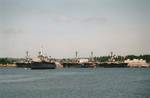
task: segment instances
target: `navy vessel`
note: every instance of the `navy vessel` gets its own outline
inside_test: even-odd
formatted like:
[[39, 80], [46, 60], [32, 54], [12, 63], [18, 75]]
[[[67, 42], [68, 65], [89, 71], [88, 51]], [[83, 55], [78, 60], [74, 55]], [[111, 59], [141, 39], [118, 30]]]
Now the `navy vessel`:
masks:
[[55, 69], [56, 67], [55, 63], [48, 62], [42, 61], [40, 62], [32, 62], [30, 66], [31, 69]]
[[95, 68], [96, 67], [95, 63], [94, 63], [89, 59], [93, 59], [93, 52], [91, 52], [91, 58], [78, 58], [78, 53], [76, 50], [75, 55], [77, 56], [73, 59], [72, 59], [68, 62], [63, 62], [62, 64], [64, 68], [72, 68], [70, 67], [75, 68]]
[[128, 63], [120, 62], [119, 62], [115, 60], [116, 56], [112, 54], [114, 53], [112, 52], [111, 51], [110, 58], [107, 62], [101, 62], [95, 66], [97, 67], [110, 68], [121, 68], [119, 67], [124, 68], [128, 67]]
[[55, 62], [51, 60], [51, 59], [46, 56], [42, 55], [41, 51], [40, 51], [38, 56], [35, 58], [33, 58], [30, 66], [31, 69], [55, 69], [56, 67], [56, 66]]
[[41, 51], [40, 51], [38, 56], [34, 58], [30, 58], [29, 55], [28, 51], [25, 53], [27, 54], [25, 59], [22, 59], [17, 62], [16, 63], [16, 67], [20, 68], [24, 68], [37, 69], [55, 69], [56, 67], [56, 66], [55, 62], [51, 60], [51, 59], [46, 56], [43, 55]]

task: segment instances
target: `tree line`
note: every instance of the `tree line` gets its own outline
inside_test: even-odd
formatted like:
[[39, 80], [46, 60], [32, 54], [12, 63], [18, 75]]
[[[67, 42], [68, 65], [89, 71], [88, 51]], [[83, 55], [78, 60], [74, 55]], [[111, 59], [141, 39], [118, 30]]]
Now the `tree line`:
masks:
[[8, 58], [7, 58], [0, 58], [0, 64], [12, 64], [16, 61]]

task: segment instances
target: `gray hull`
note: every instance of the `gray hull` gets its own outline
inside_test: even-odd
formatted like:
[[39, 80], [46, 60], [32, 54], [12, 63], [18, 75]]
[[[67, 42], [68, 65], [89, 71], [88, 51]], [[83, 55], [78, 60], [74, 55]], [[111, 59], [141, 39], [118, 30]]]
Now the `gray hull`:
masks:
[[96, 67], [111, 68], [127, 68], [128, 66], [128, 64], [126, 63], [100, 63], [102, 64], [97, 64]]
[[43, 62], [32, 62], [30, 68], [33, 69], [55, 69], [56, 67], [55, 63]]
[[32, 63], [16, 63], [16, 67], [21, 68], [30, 68], [31, 64]]
[[83, 64], [79, 63], [63, 63], [64, 68], [93, 68], [96, 67], [92, 65], [94, 64], [88, 63], [81, 63]]

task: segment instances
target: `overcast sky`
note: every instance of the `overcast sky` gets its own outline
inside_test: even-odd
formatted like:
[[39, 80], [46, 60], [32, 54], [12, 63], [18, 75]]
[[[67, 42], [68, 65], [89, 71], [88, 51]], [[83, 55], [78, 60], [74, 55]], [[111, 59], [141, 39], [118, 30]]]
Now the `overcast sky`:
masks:
[[24, 57], [27, 50], [28, 50], [31, 56], [36, 56], [41, 47], [43, 47], [44, 53], [50, 56], [58, 58], [67, 57], [75, 57], [75, 51], [78, 51], [81, 57], [85, 57], [89, 56], [91, 51], [93, 51], [95, 56], [108, 55], [112, 50], [115, 54], [119, 55], [136, 54], [136, 55], [143, 54], [150, 54], [150, 0], [0, 0], [0, 57]]

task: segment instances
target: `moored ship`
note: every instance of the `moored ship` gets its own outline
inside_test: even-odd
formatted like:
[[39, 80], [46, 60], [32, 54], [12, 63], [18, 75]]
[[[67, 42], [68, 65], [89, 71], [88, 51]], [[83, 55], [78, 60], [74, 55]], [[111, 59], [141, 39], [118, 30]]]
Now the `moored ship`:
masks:
[[42, 55], [42, 52], [40, 51], [38, 56], [34, 58], [30, 58], [28, 52], [28, 50], [26, 53], [27, 55], [25, 59], [20, 60], [17, 62], [16, 63], [16, 67], [20, 68], [24, 68], [37, 69], [55, 69], [56, 67], [55, 61], [54, 63], [50, 58], [49, 58], [46, 56]]
[[56, 66], [55, 62], [51, 61], [50, 58], [46, 57], [48, 56], [44, 56], [40, 53], [42, 52], [39, 52], [39, 56], [35, 58], [33, 58], [33, 59], [30, 66], [31, 69], [55, 69], [56, 67]]
[[33, 69], [55, 69], [56, 67], [55, 63], [45, 62], [46, 61], [42, 61], [40, 62], [32, 62], [30, 68]]
[[110, 58], [107, 62], [101, 62], [95, 66], [97, 67], [110, 68], [121, 68], [119, 67], [124, 68], [128, 67], [128, 63], [123, 62], [125, 61], [120, 62], [115, 60], [116, 58], [116, 56], [112, 54], [114, 53], [112, 52], [111, 51]]
[[96, 67], [95, 63], [91, 62], [91, 59], [93, 59], [93, 52], [91, 52], [91, 58], [78, 58], [78, 53], [76, 50], [76, 57], [73, 59], [69, 59], [71, 60], [67, 62], [63, 62], [62, 64], [64, 68], [95, 68]]

